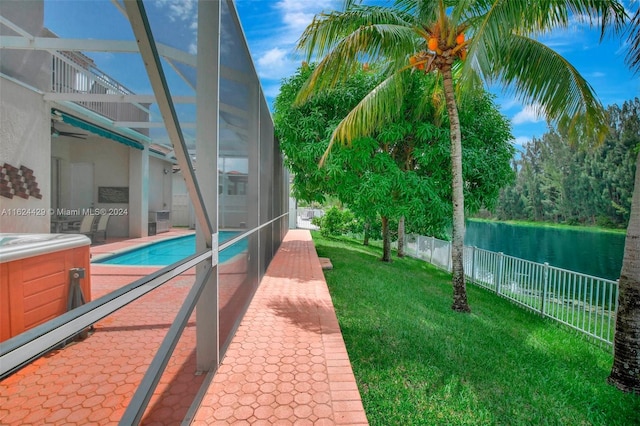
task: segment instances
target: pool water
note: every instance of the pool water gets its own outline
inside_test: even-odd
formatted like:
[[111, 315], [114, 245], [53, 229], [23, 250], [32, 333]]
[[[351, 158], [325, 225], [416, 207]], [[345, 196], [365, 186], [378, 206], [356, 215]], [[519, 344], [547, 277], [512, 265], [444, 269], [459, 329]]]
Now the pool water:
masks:
[[[143, 266], [166, 266], [181, 260], [196, 253], [196, 241], [195, 234], [158, 242], [94, 261], [93, 263], [116, 265]], [[247, 239], [243, 239], [219, 253], [219, 263], [222, 263], [247, 249]], [[219, 242], [221, 243], [237, 235], [237, 232], [229, 231], [221, 231], [219, 234]]]

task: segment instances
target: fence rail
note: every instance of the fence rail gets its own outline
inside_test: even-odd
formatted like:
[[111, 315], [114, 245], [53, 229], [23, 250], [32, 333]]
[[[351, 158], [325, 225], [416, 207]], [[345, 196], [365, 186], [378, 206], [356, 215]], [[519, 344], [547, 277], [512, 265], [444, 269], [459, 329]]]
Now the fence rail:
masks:
[[[474, 247], [464, 246], [464, 265], [465, 275], [469, 282], [489, 290], [521, 306], [553, 319], [583, 333], [597, 341], [610, 345], [613, 343], [618, 294], [618, 282], [566, 270], [552, 266], [547, 263], [542, 264]], [[405, 247], [407, 255], [424, 260], [442, 269], [451, 271], [451, 243], [431, 237], [411, 235], [406, 237]]]

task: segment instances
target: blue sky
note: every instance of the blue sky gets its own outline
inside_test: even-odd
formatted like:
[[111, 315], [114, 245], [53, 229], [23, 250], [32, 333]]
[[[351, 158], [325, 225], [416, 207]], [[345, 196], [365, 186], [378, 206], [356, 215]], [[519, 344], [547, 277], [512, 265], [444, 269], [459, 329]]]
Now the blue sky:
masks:
[[[278, 93], [281, 80], [293, 73], [300, 63], [301, 59], [295, 52], [295, 43], [304, 29], [311, 21], [316, 13], [337, 9], [342, 6], [342, 0], [235, 0], [249, 46], [266, 95], [270, 103]], [[640, 74], [634, 76], [624, 64], [625, 47], [619, 38], [609, 37], [599, 43], [599, 31], [576, 21], [569, 29], [552, 33], [540, 40], [562, 54], [583, 76], [590, 83], [603, 105], [617, 104], [621, 105], [624, 101], [640, 95]], [[511, 119], [516, 144], [521, 145], [535, 136], [540, 137], [547, 129], [547, 124], [543, 117], [535, 116], [535, 106], [522, 104], [509, 94], [504, 94], [498, 87], [490, 90], [497, 95], [496, 101], [504, 115]]]

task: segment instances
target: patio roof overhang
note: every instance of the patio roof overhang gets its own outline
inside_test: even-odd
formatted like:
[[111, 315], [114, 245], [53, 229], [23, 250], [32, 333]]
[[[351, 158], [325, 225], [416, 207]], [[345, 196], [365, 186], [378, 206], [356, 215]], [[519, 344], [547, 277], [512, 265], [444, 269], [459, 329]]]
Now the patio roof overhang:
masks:
[[141, 143], [132, 139], [119, 134], [81, 119], [68, 114], [55, 108], [52, 113], [61, 117], [62, 121], [75, 127], [81, 128], [99, 136], [110, 139], [130, 147], [141, 150], [144, 150], [144, 145]]

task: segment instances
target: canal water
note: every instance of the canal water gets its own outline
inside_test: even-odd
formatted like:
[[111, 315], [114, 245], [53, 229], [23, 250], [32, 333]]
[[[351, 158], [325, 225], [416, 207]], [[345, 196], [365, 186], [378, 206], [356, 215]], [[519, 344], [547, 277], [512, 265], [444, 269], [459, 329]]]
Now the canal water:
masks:
[[520, 226], [503, 223], [489, 222], [468, 221], [466, 226], [465, 245], [476, 247], [540, 263], [547, 262], [553, 266], [598, 277], [615, 280], [619, 278], [624, 248], [625, 235], [614, 233], [559, 229], [546, 227]]

